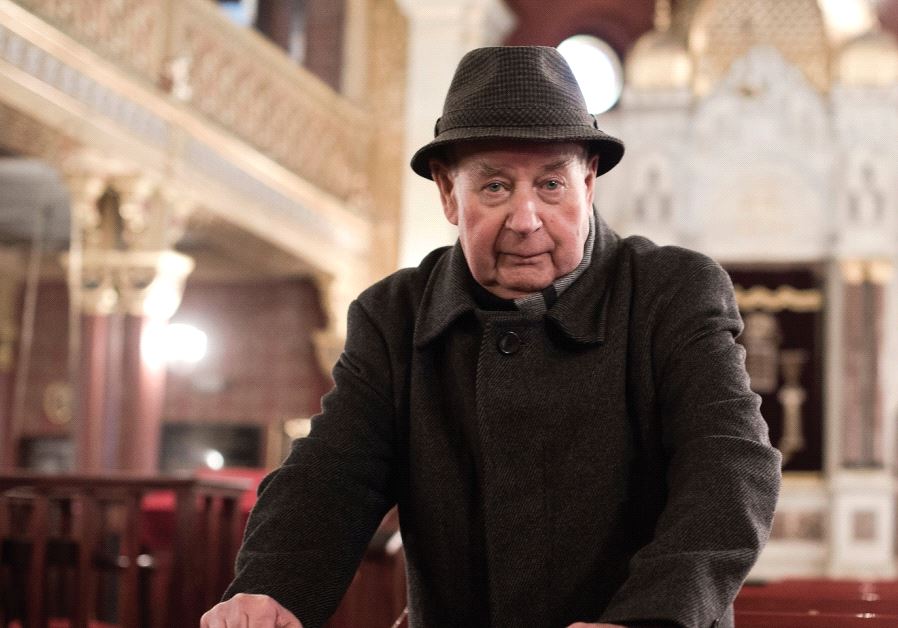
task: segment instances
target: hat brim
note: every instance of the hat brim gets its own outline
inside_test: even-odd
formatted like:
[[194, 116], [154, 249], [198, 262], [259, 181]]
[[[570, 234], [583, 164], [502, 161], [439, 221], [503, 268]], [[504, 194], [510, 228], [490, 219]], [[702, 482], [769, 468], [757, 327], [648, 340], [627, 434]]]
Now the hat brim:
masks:
[[418, 150], [412, 158], [410, 164], [414, 172], [427, 179], [432, 179], [430, 168], [430, 159], [438, 157], [445, 148], [449, 145], [472, 140], [507, 139], [543, 143], [582, 142], [587, 143], [591, 153], [599, 155], [597, 176], [604, 174], [616, 166], [620, 161], [624, 153], [624, 145], [622, 141], [595, 128], [578, 125], [569, 127], [537, 127], [529, 126], [507, 127], [464, 127], [445, 130], [435, 139]]

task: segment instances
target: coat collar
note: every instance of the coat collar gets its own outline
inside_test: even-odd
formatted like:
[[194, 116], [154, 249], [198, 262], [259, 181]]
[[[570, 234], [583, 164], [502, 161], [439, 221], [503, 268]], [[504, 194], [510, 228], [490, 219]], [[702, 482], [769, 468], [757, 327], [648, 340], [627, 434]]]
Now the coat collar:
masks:
[[[610, 291], [610, 277], [614, 270], [620, 238], [596, 212], [595, 219], [596, 234], [592, 263], [547, 312], [545, 317], [565, 336], [575, 342], [585, 344], [599, 344], [605, 341]], [[414, 346], [421, 348], [442, 334], [459, 317], [478, 308], [471, 291], [473, 279], [460, 245], [457, 241], [435, 264], [426, 285], [417, 317], [414, 338]]]

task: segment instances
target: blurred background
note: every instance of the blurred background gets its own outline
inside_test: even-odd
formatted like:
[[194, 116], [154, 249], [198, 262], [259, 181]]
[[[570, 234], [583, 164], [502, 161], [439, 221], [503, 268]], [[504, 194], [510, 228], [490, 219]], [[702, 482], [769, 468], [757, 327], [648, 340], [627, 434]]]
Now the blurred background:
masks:
[[[752, 575], [756, 580], [795, 577], [895, 578], [898, 374], [898, 0], [245, 0], [0, 0], [0, 463], [7, 488], [44, 495], [47, 512], [25, 499], [0, 498], [0, 532], [14, 538], [15, 521], [44, 521], [45, 539], [78, 539], [89, 519], [79, 499], [100, 492], [96, 546], [113, 537], [113, 568], [133, 580], [95, 580], [85, 595], [111, 599], [104, 612], [128, 626], [125, 594], [175, 596], [144, 572], [171, 573], [177, 589], [197, 574], [176, 563], [181, 532], [231, 538], [209, 521], [252, 505], [251, 490], [309, 428], [345, 336], [346, 306], [370, 283], [456, 239], [442, 215], [434, 185], [412, 173], [407, 160], [430, 137], [457, 60], [472, 47], [498, 44], [559, 46], [573, 67], [600, 126], [628, 144], [623, 164], [598, 181], [597, 208], [617, 231], [700, 250], [718, 259], [732, 276], [743, 317], [747, 365], [773, 440], [784, 454], [784, 486], [771, 541]], [[401, 609], [401, 552], [395, 520], [388, 518], [362, 568], [352, 614]], [[215, 480], [249, 499], [211, 507]], [[137, 520], [154, 529], [133, 540], [129, 564], [124, 531]], [[23, 587], [8, 608], [48, 608]], [[3, 577], [15, 579], [13, 551], [6, 548]], [[218, 580], [205, 585], [203, 602], [214, 599]], [[95, 482], [103, 476], [119, 480], [116, 490]], [[160, 486], [175, 476], [193, 484]], [[82, 478], [63, 490], [60, 478]]]

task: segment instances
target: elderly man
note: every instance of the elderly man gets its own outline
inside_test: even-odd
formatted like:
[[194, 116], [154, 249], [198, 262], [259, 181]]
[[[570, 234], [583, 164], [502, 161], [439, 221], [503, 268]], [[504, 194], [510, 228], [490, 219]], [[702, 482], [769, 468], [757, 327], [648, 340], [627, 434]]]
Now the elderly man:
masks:
[[347, 345], [334, 370], [335, 389], [326, 396], [309, 437], [297, 441], [283, 466], [265, 479], [238, 558], [236, 577], [223, 602], [203, 616], [204, 628], [321, 626], [335, 609], [374, 530], [387, 510], [398, 503], [407, 564], [410, 626], [418, 627], [619, 625], [700, 627], [732, 625], [732, 601], [768, 536], [779, 485], [779, 456], [770, 443], [744, 368], [744, 351], [734, 340], [742, 328], [729, 279], [719, 265], [703, 255], [676, 247], [658, 247], [642, 237], [619, 238], [592, 209], [596, 177], [614, 167], [623, 154], [623, 144], [599, 130], [564, 59], [551, 47], [475, 49], [460, 62], [432, 141], [414, 155], [412, 169], [437, 184], [446, 218], [459, 229], [457, 245], [431, 252], [417, 268], [401, 270], [365, 291], [350, 307]]

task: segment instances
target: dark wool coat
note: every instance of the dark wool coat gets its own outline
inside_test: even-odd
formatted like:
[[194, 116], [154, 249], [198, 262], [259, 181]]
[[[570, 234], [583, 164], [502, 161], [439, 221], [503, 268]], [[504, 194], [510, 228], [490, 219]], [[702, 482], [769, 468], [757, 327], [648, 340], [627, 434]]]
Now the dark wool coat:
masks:
[[433, 251], [418, 268], [399, 271], [365, 291], [350, 307], [346, 348], [334, 370], [335, 388], [325, 398], [309, 437], [297, 441], [284, 465], [263, 481], [238, 560], [236, 578], [225, 597], [240, 591], [269, 594], [295, 613], [307, 628], [321, 626], [336, 607], [385, 511], [398, 502], [409, 580], [410, 625], [417, 627], [559, 627], [575, 621], [638, 622], [665, 621], [691, 628], [732, 624], [732, 601], [768, 536], [780, 481], [780, 455], [770, 444], [758, 397], [750, 391], [742, 347], [733, 341], [743, 328], [728, 276], [711, 258], [678, 247], [659, 247], [640, 237], [621, 239], [598, 218], [593, 263], [544, 316], [480, 309], [473, 297], [472, 280], [460, 246]]

